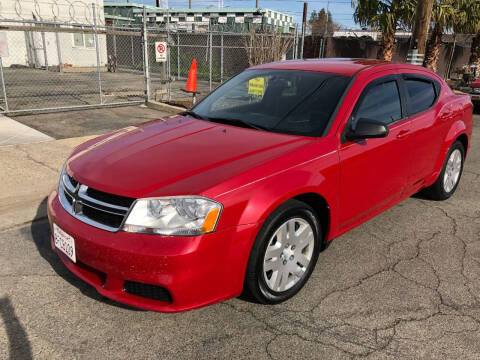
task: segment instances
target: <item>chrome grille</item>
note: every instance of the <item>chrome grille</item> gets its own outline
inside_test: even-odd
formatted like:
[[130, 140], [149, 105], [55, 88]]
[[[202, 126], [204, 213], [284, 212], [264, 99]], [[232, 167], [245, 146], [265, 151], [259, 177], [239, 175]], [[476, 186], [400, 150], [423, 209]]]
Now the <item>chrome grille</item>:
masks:
[[65, 172], [63, 172], [61, 178], [59, 189], [59, 198], [62, 205], [66, 211], [79, 220], [92, 226], [113, 232], [118, 231], [122, 225], [126, 215], [128, 214], [129, 210], [135, 199], [102, 192], [79, 183]]

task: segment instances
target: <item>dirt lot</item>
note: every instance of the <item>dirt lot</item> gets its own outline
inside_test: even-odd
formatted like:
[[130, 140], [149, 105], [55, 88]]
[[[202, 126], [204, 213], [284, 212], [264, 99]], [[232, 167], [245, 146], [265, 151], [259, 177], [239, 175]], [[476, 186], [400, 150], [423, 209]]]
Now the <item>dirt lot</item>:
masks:
[[[141, 311], [120, 305], [101, 297], [89, 286], [70, 274], [49, 248], [50, 231], [44, 217], [45, 201], [37, 208], [38, 218], [32, 223], [10, 227], [0, 232], [0, 319], [0, 358], [22, 359], [93, 358], [115, 359], [120, 358], [224, 358], [281, 359], [304, 358], [333, 359], [363, 358], [372, 359], [478, 359], [480, 352], [480, 116], [476, 116], [472, 147], [458, 191], [449, 201], [435, 202], [416, 197], [410, 198], [333, 242], [320, 256], [317, 266], [308, 284], [296, 297], [279, 306], [264, 306], [234, 299], [201, 309], [179, 314], [166, 314]], [[43, 165], [35, 158], [41, 155], [29, 152], [39, 172]], [[54, 176], [57, 167], [45, 171]]]

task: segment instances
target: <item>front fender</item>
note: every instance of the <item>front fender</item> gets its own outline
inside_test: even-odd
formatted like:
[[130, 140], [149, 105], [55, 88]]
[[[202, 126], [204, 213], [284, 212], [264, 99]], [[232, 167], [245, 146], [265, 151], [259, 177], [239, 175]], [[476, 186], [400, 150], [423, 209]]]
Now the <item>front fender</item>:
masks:
[[273, 174], [245, 185], [225, 194], [221, 195], [216, 199], [225, 205], [225, 217], [223, 226], [228, 226], [252, 224], [262, 224], [273, 211], [284, 202], [299, 195], [307, 193], [316, 193], [323, 197], [329, 206], [331, 213], [331, 224], [330, 229], [332, 229], [337, 207], [339, 179], [339, 163], [337, 150], [327, 154]]
[[320, 161], [312, 161], [308, 163], [264, 178], [243, 186], [226, 194], [222, 195], [215, 199], [223, 203], [225, 207], [221, 220], [226, 228], [236, 223], [240, 228], [253, 225], [252, 231], [247, 233], [247, 237], [235, 240], [225, 239], [230, 242], [225, 262], [229, 267], [225, 270], [230, 276], [237, 293], [241, 292], [245, 273], [252, 246], [263, 224], [269, 215], [280, 205], [290, 199], [305, 193], [315, 193], [321, 195], [327, 203], [330, 209], [330, 230], [327, 239], [331, 236], [332, 230], [336, 224], [339, 178], [338, 156], [335, 151], [329, 159], [324, 158]]

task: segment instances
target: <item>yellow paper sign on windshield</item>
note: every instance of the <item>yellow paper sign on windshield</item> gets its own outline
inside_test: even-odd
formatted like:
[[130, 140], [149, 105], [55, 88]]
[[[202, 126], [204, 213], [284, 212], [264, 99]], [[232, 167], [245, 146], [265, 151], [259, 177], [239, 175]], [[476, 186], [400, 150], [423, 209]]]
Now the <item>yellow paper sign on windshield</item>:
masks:
[[259, 77], [249, 80], [248, 87], [248, 93], [249, 95], [262, 96], [264, 95], [265, 83], [264, 78], [262, 77]]

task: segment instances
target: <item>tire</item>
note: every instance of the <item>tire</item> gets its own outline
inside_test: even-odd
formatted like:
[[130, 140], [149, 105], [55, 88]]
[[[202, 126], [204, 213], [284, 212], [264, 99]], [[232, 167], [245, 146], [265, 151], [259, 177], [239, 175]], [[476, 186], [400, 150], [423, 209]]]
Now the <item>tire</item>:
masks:
[[[465, 155], [465, 150], [463, 144], [457, 140], [451, 147], [448, 152], [442, 169], [435, 183], [429, 187], [424, 189], [423, 192], [427, 197], [433, 200], [445, 200], [451, 197], [455, 192], [460, 180], [463, 170]], [[450, 177], [450, 180], [447, 180], [448, 174], [454, 178]], [[456, 170], [451, 167], [454, 166]]]
[[279, 206], [267, 219], [260, 230], [252, 247], [247, 267], [244, 284], [244, 291], [243, 295], [250, 299], [263, 304], [278, 304], [288, 299], [298, 293], [308, 280], [316, 264], [319, 253], [324, 246], [320, 224], [313, 209], [305, 203], [292, 199]]

